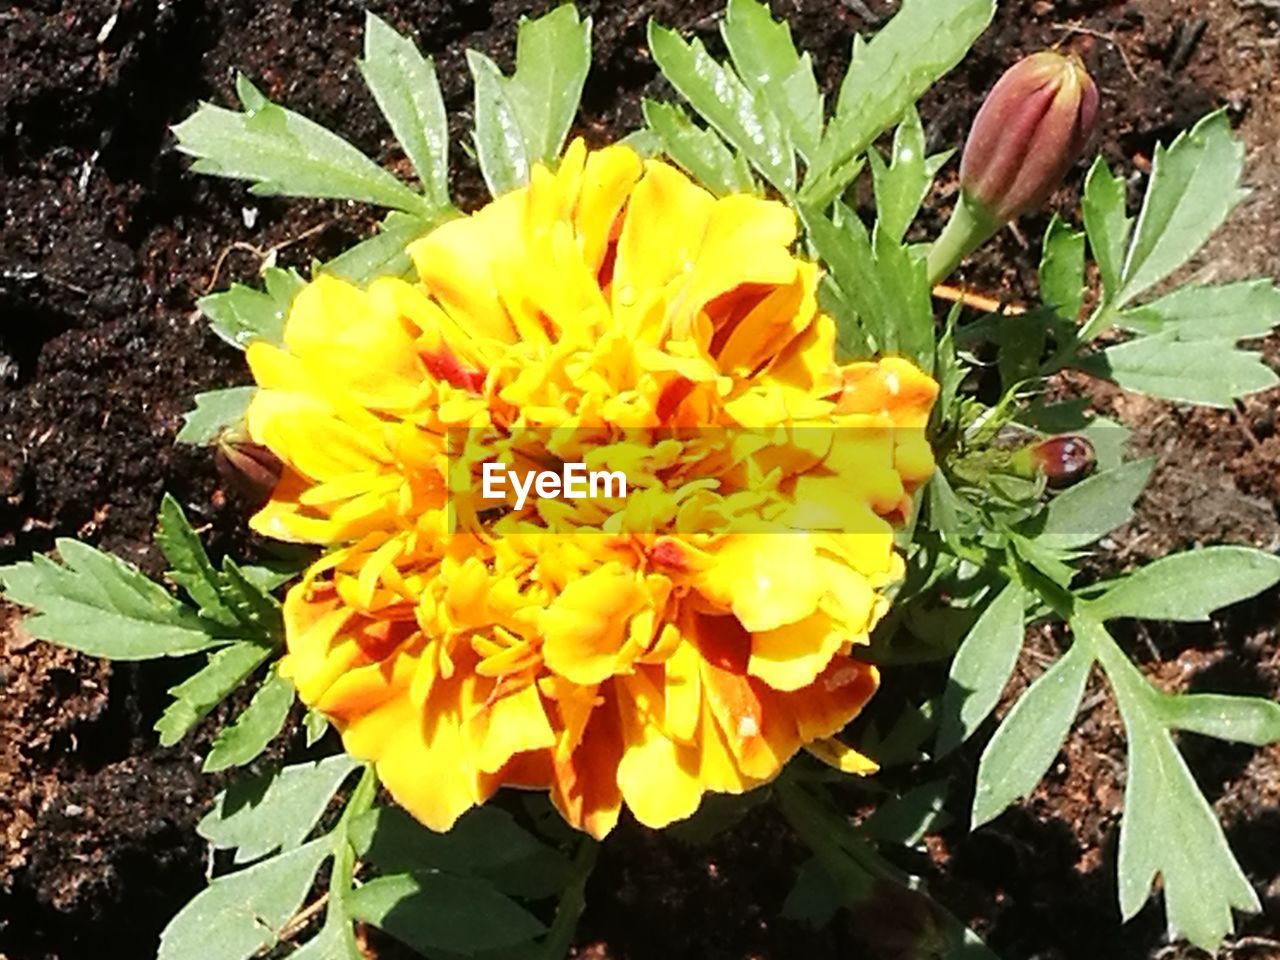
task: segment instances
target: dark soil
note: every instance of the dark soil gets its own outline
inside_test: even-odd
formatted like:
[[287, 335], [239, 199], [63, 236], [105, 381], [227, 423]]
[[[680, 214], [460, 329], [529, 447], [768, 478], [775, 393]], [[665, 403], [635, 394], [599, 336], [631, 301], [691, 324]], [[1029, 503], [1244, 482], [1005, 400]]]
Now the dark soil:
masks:
[[[220, 489], [208, 456], [172, 444], [193, 392], [246, 380], [240, 356], [211, 335], [193, 309], [197, 296], [235, 280], [251, 281], [267, 255], [297, 266], [331, 255], [371, 230], [371, 212], [351, 205], [258, 199], [238, 184], [190, 175], [167, 130], [203, 99], [229, 104], [236, 70], [247, 72], [269, 95], [324, 123], [393, 167], [402, 162], [353, 66], [368, 5], [435, 55], [455, 129], [455, 192], [465, 204], [481, 200], [480, 180], [460, 149], [471, 106], [462, 50], [474, 46], [509, 64], [518, 14], [543, 10], [547, 3], [318, 0], [39, 0], [0, 10], [0, 510], [0, 564], [50, 549], [56, 536], [80, 536], [158, 572], [150, 535], [162, 490], [176, 494], [217, 551], [245, 552], [244, 505]], [[160, 927], [204, 883], [205, 853], [192, 826], [221, 782], [197, 773], [207, 732], [171, 750], [158, 749], [151, 728], [183, 664], [106, 665], [25, 638], [13, 610], [0, 610], [0, 956], [15, 960], [152, 957]], [[997, 22], [965, 64], [924, 101], [923, 113], [936, 146], [956, 144], [993, 77], [1022, 53], [1059, 42], [1082, 54], [1105, 94], [1100, 147], [1139, 191], [1154, 145], [1224, 103], [1249, 145], [1253, 196], [1194, 268], [1201, 280], [1280, 273], [1280, 180], [1271, 153], [1280, 136], [1276, 4], [1263, 0], [1005, 0]], [[956, 825], [929, 841], [932, 890], [1009, 958], [1190, 958], [1190, 947], [1166, 946], [1158, 903], [1122, 928], [1115, 901], [1114, 858], [1123, 782], [1123, 735], [1109, 698], [1095, 696], [1046, 783], [1028, 803], [970, 837], [963, 825], [979, 743], [954, 760]], [[817, 933], [777, 918], [801, 853], [777, 815], [761, 808], [705, 848], [625, 825], [605, 847], [579, 935], [583, 957], [896, 957], [876, 918], [839, 921]], [[1280, 445], [1273, 392], [1226, 412], [1193, 411], [1116, 394], [1084, 380], [1066, 384], [1135, 429], [1135, 447], [1159, 455], [1161, 466], [1136, 522], [1113, 539], [1117, 566], [1200, 541], [1280, 543]], [[1280, 748], [1248, 750], [1189, 740], [1188, 756], [1267, 910], [1242, 922], [1230, 957], [1280, 957]], [[1133, 656], [1167, 688], [1280, 693], [1279, 601], [1273, 595], [1236, 609], [1209, 627], [1156, 628], [1131, 636]], [[662, 92], [643, 40], [648, 16], [712, 39], [720, 3], [580, 4], [594, 15], [595, 60], [580, 127], [591, 142], [603, 142], [637, 125], [641, 93]], [[839, 80], [852, 33], [874, 27], [844, 0], [781, 0], [801, 46], [812, 50], [828, 90]], [[1011, 300], [1032, 299], [1041, 215], [1004, 234], [967, 272], [968, 281]], [[1034, 632], [1019, 669], [1015, 694], [1049, 662], [1063, 638]], [[1057, 199], [1073, 217], [1081, 170]], [[944, 210], [955, 188], [944, 174], [935, 203]], [[1280, 342], [1264, 344], [1273, 365], [1280, 363]], [[889, 14], [887, 0], [869, 0], [872, 13]]]

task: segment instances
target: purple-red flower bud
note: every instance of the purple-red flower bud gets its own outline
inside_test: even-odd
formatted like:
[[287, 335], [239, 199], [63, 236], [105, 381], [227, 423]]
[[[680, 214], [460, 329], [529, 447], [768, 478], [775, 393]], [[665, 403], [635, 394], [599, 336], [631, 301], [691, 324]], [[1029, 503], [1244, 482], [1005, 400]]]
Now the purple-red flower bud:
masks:
[[280, 478], [283, 469], [281, 461], [268, 448], [251, 442], [242, 430], [228, 430], [219, 437], [214, 454], [215, 465], [223, 480], [234, 489], [250, 504], [255, 507], [259, 506], [269, 498]]
[[1002, 76], [988, 96], [975, 119], [963, 153], [959, 180], [966, 197], [997, 223], [1005, 223], [1043, 204], [1084, 152], [1095, 125], [1099, 103], [1098, 90], [1078, 58], [1046, 50], [1022, 59]]
[[1032, 469], [1043, 474], [1049, 486], [1057, 488], [1067, 487], [1085, 478], [1095, 469], [1096, 455], [1093, 445], [1087, 438], [1077, 435], [1056, 436], [1037, 443], [1028, 448], [1029, 463]]

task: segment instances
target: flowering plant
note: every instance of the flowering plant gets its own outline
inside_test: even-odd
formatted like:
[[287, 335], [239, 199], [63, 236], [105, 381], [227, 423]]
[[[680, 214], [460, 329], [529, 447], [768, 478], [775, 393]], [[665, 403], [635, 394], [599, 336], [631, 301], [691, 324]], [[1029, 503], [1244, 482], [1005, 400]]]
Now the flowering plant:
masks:
[[[945, 317], [935, 312], [933, 290], [1008, 221], [1042, 204], [1087, 147], [1099, 95], [1080, 62], [1050, 51], [1015, 65], [993, 90], [965, 146], [953, 218], [933, 243], [907, 239], [947, 155], [929, 156], [915, 101], [962, 57], [992, 17], [993, 0], [910, 0], [870, 42], [858, 41], [829, 115], [808, 58], [757, 0], [730, 0], [721, 28], [729, 61], [652, 23], [648, 42], [661, 72], [703, 123], [672, 102], [645, 101], [643, 130], [597, 149], [569, 137], [590, 60], [590, 25], [569, 5], [521, 25], [513, 75], [473, 50], [475, 159], [494, 199], [464, 214], [450, 200], [448, 125], [433, 66], [408, 39], [371, 14], [360, 69], [416, 175], [417, 189], [239, 78], [240, 112], [206, 104], [174, 131], [197, 171], [249, 180], [258, 193], [350, 199], [389, 209], [377, 233], [309, 274], [268, 266], [262, 290], [239, 286], [200, 301], [215, 333], [244, 350], [255, 384], [199, 395], [178, 441], [216, 446], [221, 468], [253, 498], [255, 532], [303, 547], [256, 565], [211, 562], [176, 499], [164, 499], [157, 536], [183, 600], [122, 562], [74, 540], [59, 541], [60, 565], [42, 557], [0, 570], [6, 596], [30, 608], [33, 636], [118, 660], [205, 654], [155, 728], [172, 745], [245, 682], [260, 682], [239, 717], [216, 735], [204, 768], [216, 771], [257, 761], [303, 702], [306, 746], [343, 746], [228, 788], [199, 829], [235, 862], [171, 922], [159, 956], [243, 959], [302, 937], [315, 910], [304, 906], [324, 862], [331, 861], [322, 923], [295, 953], [301, 958], [360, 958], [359, 924], [377, 926], [428, 956], [565, 956], [597, 847], [626, 809], [645, 826], [726, 818], [769, 792], [815, 857], [789, 902], [800, 913], [817, 894], [850, 907], [918, 882], [894, 861], [938, 820], [945, 780], [896, 794], [872, 785], [876, 814], [854, 822], [830, 787], [899, 763], [922, 772], [972, 736], [997, 707], [1031, 621], [1065, 622], [1071, 644], [1006, 714], [982, 754], [971, 813], [976, 829], [1031, 792], [1054, 761], [1097, 664], [1125, 720], [1130, 759], [1118, 864], [1121, 915], [1133, 916], [1161, 876], [1171, 932], [1212, 950], [1232, 928], [1232, 912], [1260, 906], [1172, 738], [1179, 729], [1259, 745], [1280, 739], [1280, 705], [1253, 698], [1159, 692], [1130, 661], [1106, 624], [1124, 618], [1195, 620], [1280, 583], [1280, 557], [1228, 545], [1168, 557], [1114, 579], [1085, 578], [1076, 563], [1130, 516], [1153, 465], [1123, 459], [1123, 428], [1044, 396], [1046, 378], [1069, 368], [1162, 398], [1220, 406], [1277, 381], [1258, 357], [1236, 346], [1280, 321], [1280, 293], [1265, 281], [1151, 294], [1200, 248], [1237, 202], [1243, 151], [1218, 113], [1158, 152], [1137, 221], [1128, 216], [1124, 183], [1099, 159], [1086, 180], [1082, 232], [1055, 216], [1044, 239], [1040, 309], [1013, 312], [961, 295]], [[945, 664], [918, 704], [895, 716], [875, 711], [874, 693], [903, 663]], [[991, 955], [958, 920], [938, 908], [912, 948], [939, 956]], [[573, 465], [623, 477], [622, 488], [579, 498], [568, 493]], [[487, 485], [495, 463], [515, 492], [494, 497]], [[849, 205], [869, 169], [871, 208]], [[541, 797], [579, 834], [566, 839]], [[1086, 289], [1088, 247], [1101, 289]], [[531, 788], [520, 804], [502, 786]]]

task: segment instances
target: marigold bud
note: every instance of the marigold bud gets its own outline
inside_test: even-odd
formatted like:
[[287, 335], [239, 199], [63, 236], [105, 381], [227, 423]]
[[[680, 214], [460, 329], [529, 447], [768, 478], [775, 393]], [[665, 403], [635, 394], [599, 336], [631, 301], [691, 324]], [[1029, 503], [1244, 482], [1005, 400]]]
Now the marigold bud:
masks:
[[1078, 58], [1047, 51], [1024, 58], [1002, 76], [984, 102], [975, 119], [963, 153], [960, 175], [961, 194], [950, 222], [929, 254], [929, 279], [935, 284], [950, 274], [964, 257], [986, 241], [1005, 223], [1043, 204], [1084, 152], [1094, 128], [1099, 108], [1099, 92]]
[[1041, 206], [1061, 183], [1067, 171], [1079, 160], [1093, 131], [1099, 104], [1098, 90], [1078, 58], [1046, 50], [1023, 59], [1002, 76], [984, 102], [972, 126], [962, 157], [960, 181], [966, 196], [1001, 224]]
[[251, 442], [243, 430], [233, 429], [224, 432], [218, 439], [214, 455], [216, 469], [225, 482], [239, 493], [247, 502], [256, 507], [268, 499], [280, 478], [282, 471], [281, 461], [268, 448]]
[[1062, 435], [1031, 444], [1018, 451], [1013, 457], [1013, 466], [1016, 472], [1029, 476], [1039, 473], [1043, 474], [1049, 486], [1057, 488], [1067, 487], [1087, 477], [1093, 470], [1096, 464], [1096, 454], [1092, 443], [1085, 437], [1078, 435]]

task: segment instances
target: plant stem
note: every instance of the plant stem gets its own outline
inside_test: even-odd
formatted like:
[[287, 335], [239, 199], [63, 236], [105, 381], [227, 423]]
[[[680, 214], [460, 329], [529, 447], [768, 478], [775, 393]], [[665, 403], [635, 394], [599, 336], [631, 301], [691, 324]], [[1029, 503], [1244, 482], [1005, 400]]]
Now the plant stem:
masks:
[[930, 249], [927, 266], [929, 283], [931, 288], [950, 276], [964, 258], [992, 237], [1002, 225], [961, 193], [951, 218], [941, 234]]
[[572, 864], [572, 876], [561, 895], [553, 924], [543, 943], [542, 960], [563, 960], [568, 954], [577, 925], [586, 904], [585, 888], [597, 860], [599, 845], [592, 837], [584, 836], [579, 846]]

